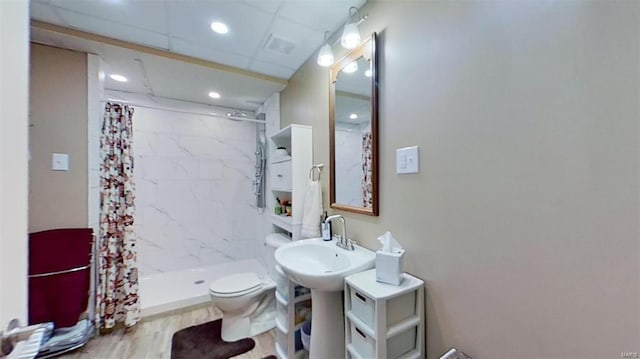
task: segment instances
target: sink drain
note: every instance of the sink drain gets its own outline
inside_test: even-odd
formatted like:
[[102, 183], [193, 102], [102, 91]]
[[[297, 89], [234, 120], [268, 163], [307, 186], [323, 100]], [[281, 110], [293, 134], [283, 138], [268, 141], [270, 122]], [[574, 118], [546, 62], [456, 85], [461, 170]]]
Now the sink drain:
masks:
[[202, 280], [198, 280], [193, 283], [197, 285], [199, 284], [202, 284], [206, 281]]

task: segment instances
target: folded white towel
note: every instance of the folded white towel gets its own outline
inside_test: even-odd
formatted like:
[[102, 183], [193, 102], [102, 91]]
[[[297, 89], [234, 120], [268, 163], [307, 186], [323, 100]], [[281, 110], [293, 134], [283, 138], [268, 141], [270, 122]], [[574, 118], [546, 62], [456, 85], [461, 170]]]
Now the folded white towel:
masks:
[[301, 235], [302, 238], [311, 238], [320, 237], [320, 224], [323, 206], [322, 205], [322, 189], [319, 181], [308, 180], [304, 200], [302, 220]]

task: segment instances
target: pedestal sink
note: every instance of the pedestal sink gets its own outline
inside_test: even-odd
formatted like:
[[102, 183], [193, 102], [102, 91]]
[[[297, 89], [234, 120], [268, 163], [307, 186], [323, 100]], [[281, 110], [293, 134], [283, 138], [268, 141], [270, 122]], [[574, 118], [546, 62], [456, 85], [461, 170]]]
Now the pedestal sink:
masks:
[[344, 319], [342, 293], [344, 286], [344, 278], [349, 275], [373, 268], [376, 253], [356, 245], [355, 250], [351, 251], [337, 247], [335, 240], [325, 241], [319, 238], [296, 241], [278, 248], [275, 253], [276, 260], [286, 275], [294, 282], [311, 289], [312, 301], [312, 319], [310, 359], [344, 358]]

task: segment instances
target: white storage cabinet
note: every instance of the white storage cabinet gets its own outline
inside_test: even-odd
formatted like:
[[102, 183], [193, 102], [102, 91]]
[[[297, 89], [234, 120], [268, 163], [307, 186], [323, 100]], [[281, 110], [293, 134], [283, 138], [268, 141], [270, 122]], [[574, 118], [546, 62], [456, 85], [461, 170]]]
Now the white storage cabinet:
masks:
[[[273, 198], [292, 200], [292, 216], [278, 215], [271, 213], [272, 223], [276, 232], [285, 232], [294, 240], [300, 239], [300, 232], [302, 224], [303, 199], [306, 188], [306, 184], [313, 161], [312, 153], [312, 127], [303, 125], [293, 124], [278, 131], [270, 136], [270, 173], [269, 178]], [[278, 147], [284, 147], [290, 155], [287, 159], [274, 154]]]
[[305, 352], [302, 347], [301, 336], [301, 328], [303, 323], [310, 318], [311, 304], [311, 294], [309, 289], [301, 286], [287, 279], [285, 275], [279, 267], [277, 267], [278, 276], [276, 294], [276, 305], [277, 309], [276, 318], [276, 350], [277, 354], [280, 359], [301, 359], [305, 357]]
[[346, 277], [345, 282], [345, 357], [359, 359], [379, 358], [384, 359], [400, 359], [425, 358], [424, 306], [424, 282], [418, 278], [405, 273], [399, 286], [376, 282], [375, 268]]

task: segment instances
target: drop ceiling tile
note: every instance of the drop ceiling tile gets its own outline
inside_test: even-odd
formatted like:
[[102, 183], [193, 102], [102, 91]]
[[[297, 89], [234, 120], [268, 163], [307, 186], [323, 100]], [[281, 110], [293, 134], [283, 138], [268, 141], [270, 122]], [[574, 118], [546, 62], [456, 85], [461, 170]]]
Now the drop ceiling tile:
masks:
[[331, 0], [319, 1], [297, 0], [286, 0], [277, 15], [294, 22], [305, 25], [316, 30], [325, 31], [333, 31], [349, 18], [349, 8], [352, 6], [361, 7], [367, 0]]
[[31, 18], [42, 21], [59, 25], [66, 25], [63, 21], [63, 19], [57, 15], [53, 7], [44, 2], [38, 2], [32, 1], [30, 4], [30, 12]]
[[250, 58], [246, 56], [232, 54], [224, 51], [218, 51], [211, 47], [204, 47], [182, 40], [183, 39], [171, 38], [172, 51], [174, 52], [197, 58], [204, 59], [213, 62], [231, 66], [244, 69], [247, 69], [250, 61]]
[[[147, 30], [163, 33], [167, 33], [165, 9], [163, 2], [157, 1], [105, 0], [96, 1], [78, 0], [50, 0], [52, 4], [58, 7], [92, 17], [111, 21], [118, 24], [122, 24]], [[88, 27], [87, 31], [94, 32]]]
[[280, 0], [240, 0], [238, 1], [247, 5], [254, 7], [273, 14], [277, 12], [281, 4], [286, 1]]
[[261, 47], [255, 57], [258, 60], [292, 68], [297, 68], [308, 59], [311, 54], [316, 50], [323, 39], [323, 32], [312, 30], [302, 25], [297, 24], [287, 20], [277, 18], [272, 25], [269, 32], [277, 37], [281, 37], [296, 44], [296, 46], [290, 54], [285, 54]]
[[[142, 54], [141, 57], [144, 61], [146, 70], [157, 96], [179, 99], [186, 99], [195, 102], [221, 106], [227, 106], [242, 109], [253, 109], [257, 108], [255, 101], [263, 102], [272, 94], [283, 89], [285, 85], [252, 77], [185, 63], [152, 55]], [[215, 100], [208, 97], [208, 91], [215, 91], [221, 93], [221, 98]]]
[[58, 9], [58, 11], [65, 21], [72, 27], [85, 31], [134, 43], [164, 49], [168, 49], [168, 40], [167, 36], [154, 32], [119, 24], [96, 18], [61, 9]]
[[257, 60], [254, 60], [249, 67], [250, 70], [256, 72], [285, 79], [288, 79], [295, 73], [296, 69], [294, 68], [279, 65], [261, 61]]
[[[171, 2], [167, 3], [170, 15], [169, 24], [172, 37], [177, 37], [203, 47], [245, 56], [251, 56], [262, 42], [271, 20], [272, 16], [264, 11], [240, 3], [228, 1], [208, 2], [182, 1], [184, 2]], [[222, 35], [216, 34], [209, 28], [212, 21], [222, 21], [229, 27], [229, 33]]]

